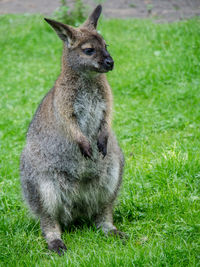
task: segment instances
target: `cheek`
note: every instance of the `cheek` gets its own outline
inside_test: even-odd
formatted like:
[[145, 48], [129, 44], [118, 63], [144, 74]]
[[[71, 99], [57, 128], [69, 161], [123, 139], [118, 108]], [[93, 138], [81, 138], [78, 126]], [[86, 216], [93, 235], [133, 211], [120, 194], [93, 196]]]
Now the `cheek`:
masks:
[[85, 69], [91, 70], [98, 69], [101, 67], [101, 63], [99, 60], [99, 56], [98, 54], [90, 56], [85, 55], [82, 53], [71, 53], [69, 54], [68, 55], [68, 62], [71, 68], [75, 70], [87, 70]]
[[92, 57], [88, 57], [83, 59], [83, 61], [82, 61], [84, 65], [90, 67], [95, 68], [99, 68], [99, 64], [97, 60], [93, 55]]
[[92, 62], [94, 63], [92, 64], [94, 68], [98, 69], [99, 68], [99, 64], [96, 60]]
[[68, 53], [67, 62], [72, 69], [79, 69], [81, 59], [79, 55], [76, 53], [70, 53], [69, 55]]
[[101, 52], [98, 52], [95, 58], [95, 60], [98, 64], [102, 64], [104, 60], [104, 58]]

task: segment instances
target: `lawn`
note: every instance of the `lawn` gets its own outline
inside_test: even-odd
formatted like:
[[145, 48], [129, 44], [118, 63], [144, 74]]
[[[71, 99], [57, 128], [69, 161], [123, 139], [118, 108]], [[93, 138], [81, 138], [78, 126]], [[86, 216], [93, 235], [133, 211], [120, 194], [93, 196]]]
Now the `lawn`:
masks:
[[107, 238], [92, 225], [77, 226], [63, 232], [63, 239], [68, 247], [67, 253], [62, 258], [47, 250], [47, 245], [41, 234], [39, 222], [33, 219], [22, 200], [19, 173], [19, 157], [25, 142], [25, 137], [28, 125], [42, 97], [53, 85], [60, 71], [61, 42], [51, 28], [43, 20], [42, 16], [30, 15], [6, 15], [0, 17], [0, 187], [0, 266], [160, 266], [200, 266], [200, 69], [200, 19], [196, 18], [171, 24], [155, 24], [150, 20], [112, 20], [100, 22], [99, 29], [109, 45], [109, 50], [115, 61], [115, 69], [107, 75], [113, 89], [114, 99], [114, 107], [113, 126], [125, 154], [126, 162], [123, 185], [114, 212], [114, 220], [117, 227], [129, 235], [129, 240], [124, 242], [113, 237]]

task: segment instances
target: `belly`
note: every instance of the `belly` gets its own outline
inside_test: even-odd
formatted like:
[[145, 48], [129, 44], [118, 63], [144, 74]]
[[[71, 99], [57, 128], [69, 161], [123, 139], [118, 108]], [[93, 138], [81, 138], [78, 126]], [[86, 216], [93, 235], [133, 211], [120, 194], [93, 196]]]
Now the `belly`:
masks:
[[99, 213], [105, 205], [111, 202], [115, 197], [120, 183], [119, 176], [119, 162], [113, 159], [109, 159], [106, 164], [105, 162], [101, 166], [101, 171], [99, 168], [99, 173], [93, 170], [94, 172], [91, 170], [86, 170], [89, 172], [91, 171], [91, 174], [85, 173], [85, 176], [82, 176], [82, 179], [78, 181], [74, 181], [67, 185], [67, 190], [62, 191], [63, 208], [62, 217], [62, 223], [66, 224], [75, 220], [78, 218], [90, 218]]

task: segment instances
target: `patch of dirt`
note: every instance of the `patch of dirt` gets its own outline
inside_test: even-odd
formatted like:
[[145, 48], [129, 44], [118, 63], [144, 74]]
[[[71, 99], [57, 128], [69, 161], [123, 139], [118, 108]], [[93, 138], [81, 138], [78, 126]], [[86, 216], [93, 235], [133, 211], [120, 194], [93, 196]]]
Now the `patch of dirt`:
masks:
[[[158, 22], [169, 22], [186, 19], [195, 16], [200, 16], [200, 0], [105, 0], [107, 1], [100, 1], [103, 2], [103, 12], [104, 16], [108, 18], [112, 17], [119, 18], [145, 18], [150, 17], [154, 18]], [[0, 14], [13, 13], [39, 13], [50, 16], [53, 12], [60, 4], [60, 0], [31, 0], [0, 0]], [[82, 0], [91, 9], [96, 6], [98, 1], [90, 0]], [[69, 5], [72, 5], [73, 0], [68, 0]]]

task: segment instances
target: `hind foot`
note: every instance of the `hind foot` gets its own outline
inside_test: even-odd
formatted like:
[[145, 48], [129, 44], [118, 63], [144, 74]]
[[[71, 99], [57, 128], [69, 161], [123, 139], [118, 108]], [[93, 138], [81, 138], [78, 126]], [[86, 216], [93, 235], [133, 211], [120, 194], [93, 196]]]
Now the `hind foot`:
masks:
[[55, 239], [51, 241], [48, 244], [48, 249], [57, 253], [59, 256], [64, 255], [64, 251], [68, 250], [67, 249], [65, 245], [62, 241], [62, 240], [59, 239]]

